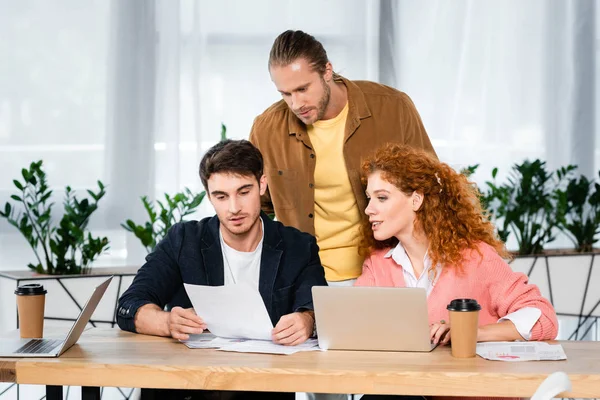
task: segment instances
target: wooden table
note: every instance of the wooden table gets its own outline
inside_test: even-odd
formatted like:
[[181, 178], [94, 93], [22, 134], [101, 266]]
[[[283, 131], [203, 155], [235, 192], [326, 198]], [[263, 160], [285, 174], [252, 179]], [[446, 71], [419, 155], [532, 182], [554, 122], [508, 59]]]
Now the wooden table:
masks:
[[0, 380], [25, 384], [84, 386], [88, 393], [96, 393], [88, 387], [128, 387], [303, 392], [360, 393], [379, 394], [530, 397], [541, 382], [552, 372], [563, 371], [569, 375], [573, 385], [572, 391], [562, 395], [573, 398], [600, 398], [600, 342], [561, 342], [568, 357], [567, 361], [535, 362], [492, 362], [480, 358], [464, 359], [453, 358], [448, 347], [439, 347], [430, 353], [354, 352], [347, 351], [301, 352], [290, 356], [223, 352], [212, 350], [191, 350], [171, 339], [132, 334], [109, 328], [97, 328], [85, 331], [79, 342], [59, 358], [45, 359], [0, 359]]

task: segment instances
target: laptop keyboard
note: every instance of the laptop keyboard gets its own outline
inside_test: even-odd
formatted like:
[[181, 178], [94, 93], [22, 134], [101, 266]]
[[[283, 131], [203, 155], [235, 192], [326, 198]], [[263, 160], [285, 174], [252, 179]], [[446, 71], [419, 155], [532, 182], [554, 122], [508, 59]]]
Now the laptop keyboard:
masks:
[[15, 353], [30, 354], [43, 354], [47, 353], [59, 345], [63, 342], [63, 340], [41, 339], [32, 339], [23, 346], [15, 351]]

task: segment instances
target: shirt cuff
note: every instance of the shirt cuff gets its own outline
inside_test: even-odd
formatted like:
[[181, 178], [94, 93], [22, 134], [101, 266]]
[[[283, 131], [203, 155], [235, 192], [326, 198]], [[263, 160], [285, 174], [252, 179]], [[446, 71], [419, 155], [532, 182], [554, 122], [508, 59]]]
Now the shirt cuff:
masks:
[[116, 319], [119, 327], [123, 330], [132, 332], [137, 333], [135, 326], [135, 316], [140, 307], [146, 304], [150, 304], [151, 302], [147, 300], [134, 300], [132, 301], [124, 302], [118, 305], [116, 312]]
[[515, 325], [515, 327], [519, 333], [525, 340], [529, 340], [531, 336], [531, 331], [536, 322], [538, 321], [542, 313], [540, 309], [532, 307], [526, 307], [509, 314], [499, 319], [498, 322], [509, 320]]

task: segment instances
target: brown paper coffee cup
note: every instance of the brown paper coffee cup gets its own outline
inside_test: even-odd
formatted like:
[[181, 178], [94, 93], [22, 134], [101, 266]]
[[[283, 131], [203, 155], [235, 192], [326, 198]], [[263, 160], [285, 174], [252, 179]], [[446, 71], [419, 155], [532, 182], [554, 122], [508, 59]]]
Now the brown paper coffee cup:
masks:
[[45, 305], [45, 297], [46, 291], [42, 285], [36, 284], [26, 284], [18, 287], [15, 291], [17, 298], [20, 338], [43, 338], [44, 313]]
[[480, 307], [476, 300], [470, 299], [454, 299], [447, 307], [449, 313], [449, 317], [451, 329], [451, 351], [453, 356], [459, 358], [466, 358], [475, 357], [476, 353], [478, 326], [478, 319]]

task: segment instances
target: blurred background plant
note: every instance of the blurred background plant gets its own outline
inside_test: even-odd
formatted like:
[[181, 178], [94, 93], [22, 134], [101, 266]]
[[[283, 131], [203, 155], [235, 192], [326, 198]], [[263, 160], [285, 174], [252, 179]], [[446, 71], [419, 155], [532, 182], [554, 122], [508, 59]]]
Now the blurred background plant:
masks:
[[158, 200], [155, 202], [150, 201], [147, 196], [140, 197], [148, 216], [149, 220], [139, 225], [130, 219], [121, 224], [122, 227], [135, 235], [150, 254], [156, 246], [166, 235], [169, 229], [175, 224], [184, 220], [186, 216], [193, 214], [201, 203], [205, 196], [205, 191], [196, 194], [192, 193], [190, 189], [184, 187], [184, 190], [171, 197], [169, 194], [165, 194], [163, 201]]
[[87, 225], [92, 214], [97, 210], [100, 199], [106, 194], [105, 187], [101, 181], [97, 181], [98, 191], [86, 190], [90, 198], [79, 199], [70, 186], [65, 187], [64, 213], [57, 226], [53, 225], [52, 212], [53, 203], [51, 197], [53, 192], [48, 186], [45, 172], [42, 167], [44, 163], [40, 160], [30, 164], [29, 169], [22, 168], [22, 181], [16, 179], [12, 182], [19, 192], [10, 196], [16, 203], [7, 202], [0, 214], [12, 225], [17, 228], [29, 243], [37, 260], [36, 264], [28, 264], [29, 268], [41, 274], [59, 275], [70, 274], [84, 274], [89, 273], [94, 260], [109, 248], [108, 237], [94, 237], [87, 230]]
[[600, 231], [600, 183], [591, 181], [583, 175], [578, 178], [572, 176], [564, 190], [558, 188], [555, 193], [556, 199], [556, 207], [558, 226], [562, 231], [574, 244], [578, 252], [589, 252], [593, 250], [593, 245], [598, 241], [597, 236]]

